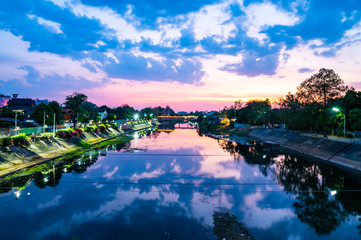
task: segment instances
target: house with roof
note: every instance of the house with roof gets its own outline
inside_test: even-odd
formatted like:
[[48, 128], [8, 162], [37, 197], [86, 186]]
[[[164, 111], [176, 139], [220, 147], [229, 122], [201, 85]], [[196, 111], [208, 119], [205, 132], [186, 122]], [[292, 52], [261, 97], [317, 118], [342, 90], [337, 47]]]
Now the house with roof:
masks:
[[107, 111], [105, 110], [107, 109], [98, 109], [98, 114], [100, 117], [100, 121], [101, 121], [107, 117], [108, 115]]
[[71, 109], [63, 108], [62, 110], [64, 121], [67, 122], [71, 121], [74, 114], [74, 111]]
[[10, 110], [20, 112], [24, 114], [30, 114], [32, 110], [33, 110], [35, 106], [35, 102], [33, 99], [27, 98], [21, 98], [13, 97], [7, 102], [7, 106]]

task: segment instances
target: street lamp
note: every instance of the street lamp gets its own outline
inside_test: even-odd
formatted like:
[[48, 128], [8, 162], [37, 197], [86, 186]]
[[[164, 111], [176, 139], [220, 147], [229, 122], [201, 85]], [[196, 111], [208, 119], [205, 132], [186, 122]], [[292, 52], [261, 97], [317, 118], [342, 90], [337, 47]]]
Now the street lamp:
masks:
[[[344, 137], [346, 137], [346, 113], [342, 114], [344, 115]], [[340, 109], [335, 107], [331, 109], [333, 110], [333, 111], [342, 113]]]
[[139, 115], [137, 114], [136, 115], [135, 113], [134, 118], [136, 121], [139, 117]]
[[47, 116], [44, 110], [43, 121], [43, 133], [45, 133], [45, 129], [46, 125], [45, 120], [46, 122], [46, 117], [48, 117], [48, 114]]

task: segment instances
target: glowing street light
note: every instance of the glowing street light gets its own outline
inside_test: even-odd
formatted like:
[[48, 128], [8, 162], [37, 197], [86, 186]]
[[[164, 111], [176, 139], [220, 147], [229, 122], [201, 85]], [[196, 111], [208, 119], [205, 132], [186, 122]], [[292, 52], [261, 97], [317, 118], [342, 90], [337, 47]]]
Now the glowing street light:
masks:
[[[346, 137], [346, 113], [343, 113], [344, 117], [344, 137]], [[335, 112], [339, 112], [342, 113], [340, 109], [336, 107], [334, 107], [331, 109]]]
[[139, 115], [137, 114], [136, 115], [135, 113], [134, 118], [136, 121], [139, 117]]

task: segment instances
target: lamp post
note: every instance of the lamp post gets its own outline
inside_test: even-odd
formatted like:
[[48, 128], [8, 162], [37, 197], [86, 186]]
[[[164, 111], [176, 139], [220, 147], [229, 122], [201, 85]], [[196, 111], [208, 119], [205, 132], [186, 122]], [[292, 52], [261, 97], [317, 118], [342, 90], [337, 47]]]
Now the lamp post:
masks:
[[43, 133], [45, 133], [45, 112], [44, 110], [43, 123]]
[[17, 129], [17, 112], [15, 110], [15, 132]]
[[[343, 113], [344, 117], [344, 137], [346, 137], [346, 113]], [[331, 109], [336, 112], [341, 112], [342, 113], [340, 109], [335, 107]]]
[[76, 128], [78, 128], [79, 122], [79, 113], [77, 111], [77, 119]]
[[55, 116], [56, 116], [54, 112], [54, 118], [53, 131], [53, 135], [55, 138], [55, 119], [56, 121]]

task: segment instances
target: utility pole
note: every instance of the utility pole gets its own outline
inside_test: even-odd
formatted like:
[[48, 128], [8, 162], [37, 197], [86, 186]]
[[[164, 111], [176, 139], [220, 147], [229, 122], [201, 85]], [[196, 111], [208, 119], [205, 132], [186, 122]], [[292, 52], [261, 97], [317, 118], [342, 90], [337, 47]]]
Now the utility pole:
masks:
[[43, 133], [45, 133], [45, 111], [44, 109], [43, 123]]
[[17, 111], [15, 111], [15, 132], [17, 129]]
[[79, 113], [77, 111], [77, 121], [76, 128], [78, 128], [79, 122]]
[[344, 137], [346, 137], [346, 110], [344, 113]]
[[56, 116], [54, 112], [54, 118], [53, 131], [53, 135], [55, 138], [55, 116]]

